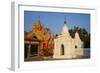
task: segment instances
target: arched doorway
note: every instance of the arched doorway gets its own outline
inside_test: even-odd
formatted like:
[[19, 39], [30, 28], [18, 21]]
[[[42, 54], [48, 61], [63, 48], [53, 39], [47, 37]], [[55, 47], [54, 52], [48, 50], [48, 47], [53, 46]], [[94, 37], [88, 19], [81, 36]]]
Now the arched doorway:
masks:
[[61, 55], [64, 55], [64, 46], [65, 45], [61, 44]]

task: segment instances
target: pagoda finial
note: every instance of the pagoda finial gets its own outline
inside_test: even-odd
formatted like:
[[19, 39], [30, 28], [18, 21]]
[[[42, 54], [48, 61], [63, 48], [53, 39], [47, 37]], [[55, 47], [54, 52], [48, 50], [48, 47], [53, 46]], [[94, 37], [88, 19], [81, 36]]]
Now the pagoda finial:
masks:
[[40, 17], [39, 15], [39, 19], [40, 21]]
[[38, 18], [38, 22], [40, 23], [40, 15]]
[[40, 23], [40, 17], [39, 15], [38, 20]]
[[65, 16], [64, 23], [65, 25], [66, 23], [66, 18]]

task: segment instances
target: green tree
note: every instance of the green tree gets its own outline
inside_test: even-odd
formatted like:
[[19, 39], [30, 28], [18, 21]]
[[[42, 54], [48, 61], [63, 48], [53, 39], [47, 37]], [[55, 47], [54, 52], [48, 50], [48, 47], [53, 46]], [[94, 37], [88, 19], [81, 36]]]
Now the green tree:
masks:
[[75, 27], [74, 25], [74, 28], [69, 30], [70, 34], [72, 37], [73, 39], [75, 37], [75, 33], [78, 32], [81, 40], [82, 40], [84, 44], [84, 48], [90, 48], [90, 34], [85, 28]]

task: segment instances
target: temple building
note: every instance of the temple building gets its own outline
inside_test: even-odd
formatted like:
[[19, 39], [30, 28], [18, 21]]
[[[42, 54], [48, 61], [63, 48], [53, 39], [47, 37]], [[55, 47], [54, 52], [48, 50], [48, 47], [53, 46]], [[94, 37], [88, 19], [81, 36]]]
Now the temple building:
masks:
[[54, 51], [53, 58], [59, 58], [57, 59], [64, 58], [78, 58], [83, 56], [84, 52], [82, 47], [83, 43], [80, 38], [78, 33], [76, 32], [75, 36], [73, 39], [70, 35], [67, 27], [67, 23], [65, 19], [64, 24], [64, 26], [63, 26], [61, 34], [57, 36], [54, 40], [54, 49], [53, 53]]
[[24, 41], [24, 48], [25, 46], [24, 51], [24, 57], [26, 58], [38, 56], [39, 57], [45, 56], [46, 53], [43, 51], [47, 51], [44, 49], [52, 49], [50, 50], [52, 54], [53, 53], [54, 43], [54, 37], [49, 28], [43, 28], [45, 27], [41, 24], [40, 19], [34, 24], [34, 25], [32, 29], [33, 30], [25, 34]]
[[25, 59], [35, 57], [40, 57], [51, 56], [51, 59], [55, 59], [59, 58], [57, 59], [64, 58], [62, 59], [67, 58], [78, 58], [83, 56], [84, 54], [83, 48], [82, 47], [83, 43], [80, 38], [78, 33], [77, 31], [74, 38], [71, 37], [69, 32], [68, 29], [66, 19], [64, 21], [64, 26], [63, 26], [61, 34], [55, 37], [51, 32], [49, 28], [45, 28], [41, 23], [40, 18], [34, 25], [31, 31], [26, 33], [25, 31], [24, 40], [24, 55]]

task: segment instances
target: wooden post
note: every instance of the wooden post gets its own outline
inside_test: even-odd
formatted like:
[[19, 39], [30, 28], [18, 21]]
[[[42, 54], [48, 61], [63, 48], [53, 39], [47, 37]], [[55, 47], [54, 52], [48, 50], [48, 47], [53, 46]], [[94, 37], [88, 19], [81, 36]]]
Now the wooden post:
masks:
[[28, 57], [29, 59], [30, 55], [31, 44], [29, 44], [28, 49]]

